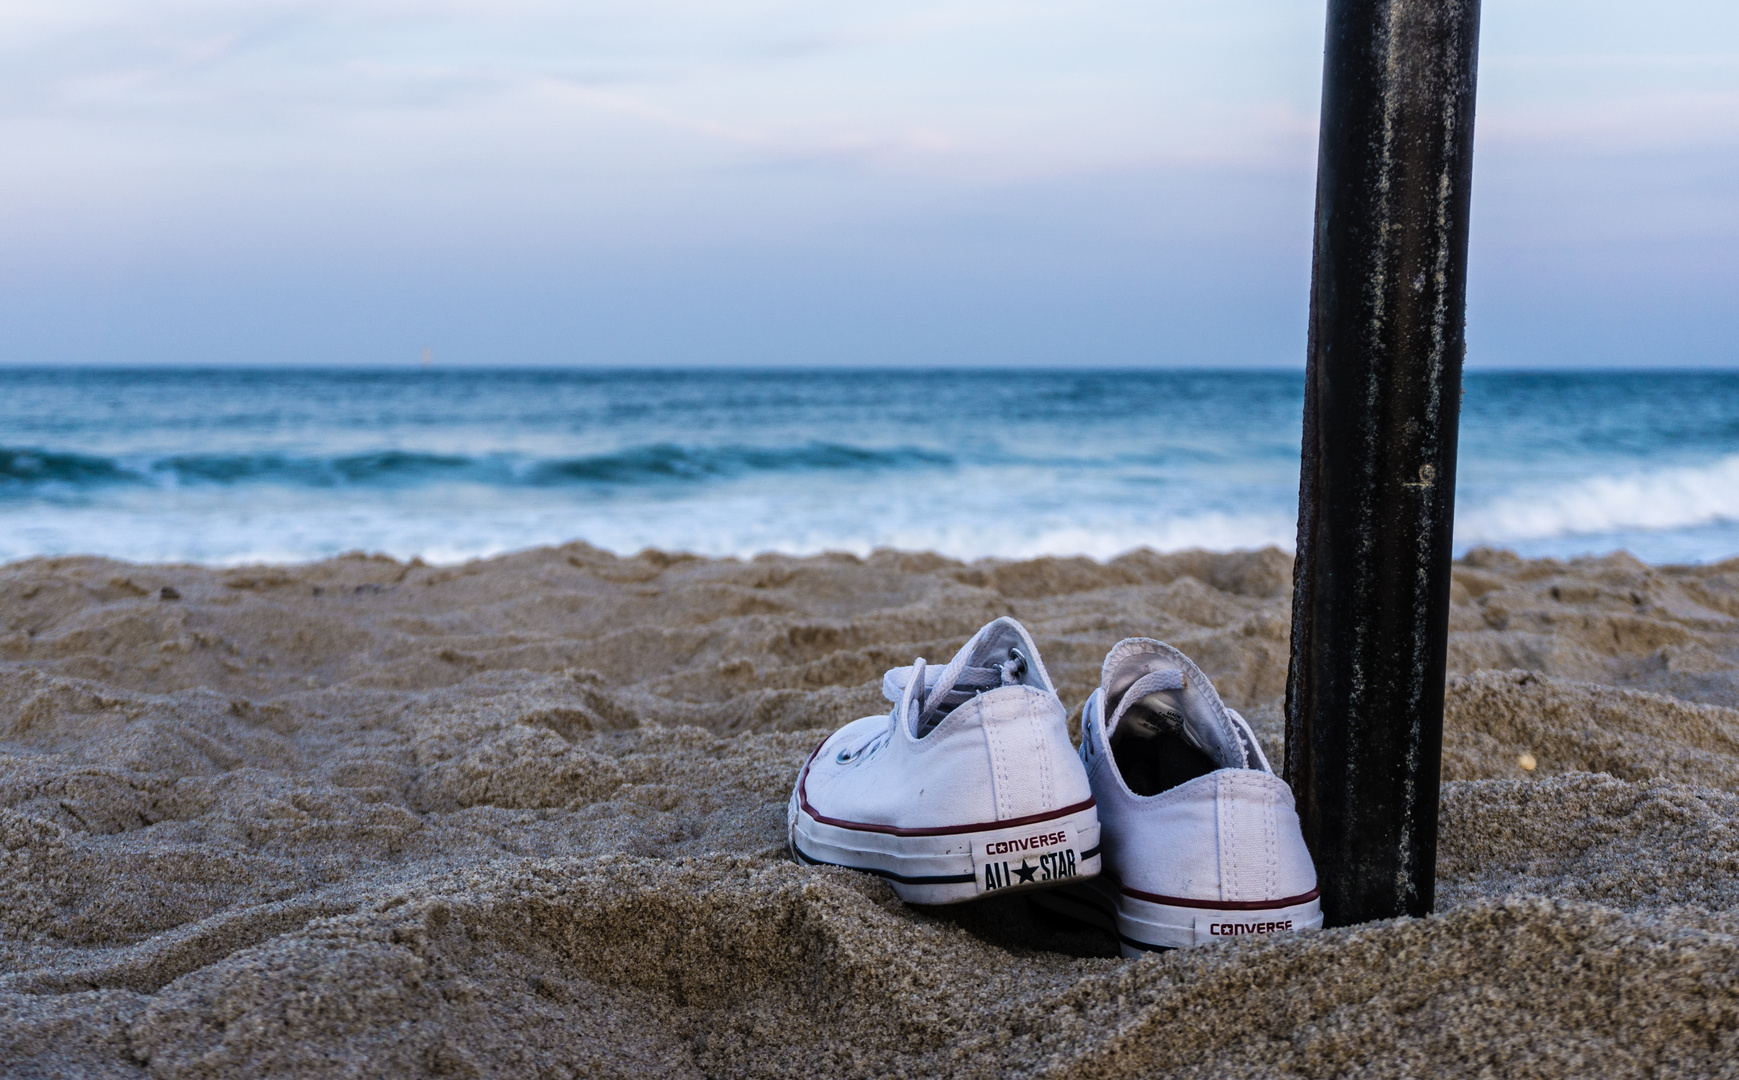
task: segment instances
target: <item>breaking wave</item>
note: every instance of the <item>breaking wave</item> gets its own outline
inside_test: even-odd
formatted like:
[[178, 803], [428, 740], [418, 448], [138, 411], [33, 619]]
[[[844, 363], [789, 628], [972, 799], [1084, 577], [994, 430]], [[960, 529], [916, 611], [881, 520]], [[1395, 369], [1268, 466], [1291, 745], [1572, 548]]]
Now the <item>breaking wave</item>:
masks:
[[[359, 548], [446, 562], [576, 538], [624, 554], [648, 546], [716, 555], [921, 548], [956, 556], [1116, 555], [1129, 549], [1292, 547], [1296, 533], [1302, 380], [1296, 372], [862, 371], [511, 372], [205, 372], [0, 369], [0, 560], [86, 552], [157, 561], [293, 561]], [[1469, 374], [1460, 443], [1456, 549], [1485, 544], [1562, 557], [1623, 547], [1648, 562], [1700, 562], [1739, 554], [1739, 372]]]
[[1666, 468], [1620, 475], [1595, 476], [1502, 496], [1457, 516], [1457, 541], [1496, 544], [1571, 536], [1682, 529], [1739, 521], [1739, 454], [1703, 466]]
[[848, 472], [945, 467], [955, 463], [951, 455], [913, 447], [868, 448], [839, 443], [814, 441], [786, 447], [725, 446], [701, 447], [657, 443], [600, 454], [568, 458], [538, 459], [506, 454], [474, 456], [391, 450], [336, 456], [306, 457], [275, 453], [187, 453], [147, 458], [114, 458], [29, 448], [0, 448], [0, 493], [13, 494], [122, 485], [180, 486], [267, 483], [317, 488], [386, 486], [397, 487], [436, 482], [468, 482], [495, 486], [638, 485], [725, 479], [759, 473]]

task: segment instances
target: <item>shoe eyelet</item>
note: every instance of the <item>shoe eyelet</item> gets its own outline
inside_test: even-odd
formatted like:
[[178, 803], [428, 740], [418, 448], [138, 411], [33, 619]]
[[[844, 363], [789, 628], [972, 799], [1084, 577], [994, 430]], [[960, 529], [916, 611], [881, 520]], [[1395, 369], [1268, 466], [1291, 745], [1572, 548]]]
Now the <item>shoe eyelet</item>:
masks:
[[840, 750], [835, 759], [839, 764], [845, 764], [874, 755], [887, 743], [887, 739], [878, 737], [866, 745], [855, 749], [848, 748]]

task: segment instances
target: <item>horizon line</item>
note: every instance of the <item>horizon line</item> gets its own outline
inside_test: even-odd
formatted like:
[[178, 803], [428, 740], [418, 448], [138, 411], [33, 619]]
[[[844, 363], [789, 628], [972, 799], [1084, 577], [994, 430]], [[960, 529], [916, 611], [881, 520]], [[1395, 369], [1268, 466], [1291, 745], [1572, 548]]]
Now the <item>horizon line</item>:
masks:
[[[1304, 375], [1305, 364], [1001, 364], [989, 363], [933, 364], [912, 363], [860, 364], [737, 363], [517, 364], [463, 363], [423, 364], [419, 362], [339, 363], [158, 362], [154, 363], [20, 363], [0, 361], [0, 375], [70, 373], [255, 373], [390, 374], [414, 376], [457, 374], [533, 374], [560, 375], [757, 373], [810, 375], [897, 372], [912, 374], [980, 373], [988, 371], [1045, 374], [1273, 374]], [[1464, 374], [1739, 374], [1739, 363], [1712, 363], [1700, 365], [1467, 365]]]

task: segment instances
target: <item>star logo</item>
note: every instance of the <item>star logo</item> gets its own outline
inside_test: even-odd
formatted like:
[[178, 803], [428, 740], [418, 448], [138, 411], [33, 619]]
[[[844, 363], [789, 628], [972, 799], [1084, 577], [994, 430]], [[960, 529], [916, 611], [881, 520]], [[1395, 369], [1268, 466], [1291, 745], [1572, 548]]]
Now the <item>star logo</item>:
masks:
[[1029, 867], [1023, 858], [1021, 865], [1013, 870], [1014, 875], [1023, 883], [1033, 881], [1039, 867]]

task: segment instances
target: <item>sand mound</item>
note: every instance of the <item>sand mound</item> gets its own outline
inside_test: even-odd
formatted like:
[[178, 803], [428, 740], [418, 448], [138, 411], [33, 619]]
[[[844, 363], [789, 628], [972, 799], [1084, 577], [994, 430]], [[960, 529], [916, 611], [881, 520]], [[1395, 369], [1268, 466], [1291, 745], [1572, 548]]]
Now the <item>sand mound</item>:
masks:
[[948, 655], [989, 617], [1011, 613], [1032, 628], [1070, 703], [1084, 699], [1106, 648], [1126, 634], [1160, 635], [1192, 653], [1277, 752], [1286, 657], [1289, 560], [1275, 552], [964, 564], [925, 554], [710, 561], [650, 552], [625, 560], [577, 544], [446, 569], [354, 556], [303, 567], [142, 567], [91, 559], [32, 560], [0, 569], [0, 1058], [15, 1075], [1083, 1075], [1707, 1075], [1730, 1069], [1739, 1028], [1739, 565], [1652, 569], [1621, 556], [1562, 565], [1479, 551], [1456, 571], [1438, 916], [1124, 961], [1100, 934], [1046, 918], [1020, 898], [934, 911], [907, 908], [873, 878], [783, 861], [783, 802], [798, 762], [827, 728], [879, 709], [884, 667]]

